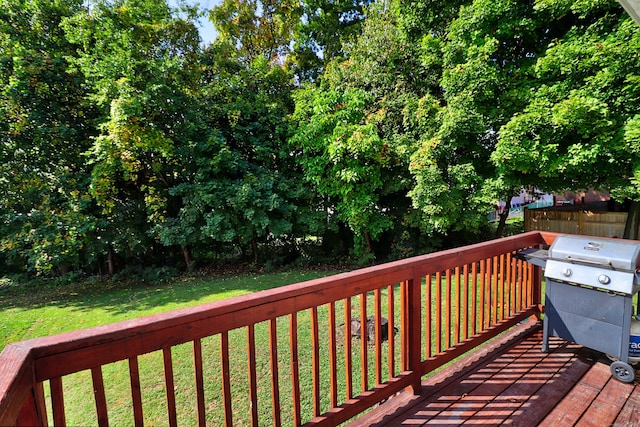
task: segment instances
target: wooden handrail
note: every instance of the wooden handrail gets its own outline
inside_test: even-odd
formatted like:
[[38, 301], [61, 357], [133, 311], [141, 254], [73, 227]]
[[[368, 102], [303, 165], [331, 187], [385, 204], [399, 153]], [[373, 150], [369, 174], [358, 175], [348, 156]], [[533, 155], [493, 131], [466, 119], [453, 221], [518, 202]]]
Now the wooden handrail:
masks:
[[[139, 426], [143, 418], [138, 376], [137, 357], [157, 350], [163, 353], [169, 424], [177, 422], [171, 347], [193, 342], [196, 396], [194, 408], [203, 424], [206, 410], [202, 371], [203, 355], [200, 339], [220, 335], [222, 351], [229, 352], [228, 333], [236, 329], [246, 329], [248, 338], [249, 374], [252, 424], [257, 424], [255, 369], [254, 325], [267, 321], [269, 326], [272, 409], [273, 425], [280, 425], [281, 385], [278, 381], [278, 343], [276, 318], [288, 318], [291, 385], [294, 394], [291, 413], [296, 424], [333, 425], [343, 422], [408, 386], [418, 393], [423, 375], [482, 343], [525, 318], [538, 314], [541, 300], [539, 281], [541, 277], [534, 268], [514, 259], [512, 255], [516, 250], [553, 242], [554, 233], [531, 232], [516, 236], [434, 253], [234, 298], [84, 330], [9, 344], [0, 355], [0, 425], [47, 425], [42, 383], [50, 381], [54, 424], [65, 424], [65, 405], [62, 393], [62, 379], [67, 375], [86, 370], [91, 371], [96, 400], [96, 420], [89, 423], [108, 424], [108, 408], [104, 396], [109, 387], [108, 378], [103, 378], [101, 367], [117, 361], [128, 361], [132, 386], [132, 417]], [[310, 419], [301, 414], [300, 401], [303, 385], [298, 381], [299, 371], [297, 332], [299, 314], [311, 311], [314, 352], [312, 389], [315, 411]], [[318, 348], [328, 344], [330, 369], [329, 390], [321, 390]], [[225, 415], [229, 425], [233, 421], [228, 360], [222, 368]], [[390, 319], [389, 342], [386, 351], [382, 349], [382, 291], [386, 295], [387, 313]], [[336, 347], [338, 319], [344, 320], [345, 346], [339, 352]], [[359, 345], [360, 359], [374, 361], [375, 371], [369, 372], [366, 364], [350, 358], [354, 345]], [[359, 343], [350, 341], [350, 324], [358, 318], [361, 326]], [[326, 306], [329, 314], [327, 324], [318, 324], [317, 309]], [[322, 411], [319, 399], [320, 394], [330, 397], [330, 409]], [[318, 333], [329, 330], [329, 343], [319, 342]], [[369, 337], [366, 325], [373, 315], [375, 326]], [[397, 339], [403, 352], [396, 365]], [[337, 364], [337, 356], [343, 354], [345, 363]], [[387, 373], [385, 378], [382, 367], [386, 359]], [[336, 313], [336, 304], [340, 304], [342, 315]], [[360, 314], [350, 312], [358, 306]], [[342, 381], [344, 390], [337, 390]]]

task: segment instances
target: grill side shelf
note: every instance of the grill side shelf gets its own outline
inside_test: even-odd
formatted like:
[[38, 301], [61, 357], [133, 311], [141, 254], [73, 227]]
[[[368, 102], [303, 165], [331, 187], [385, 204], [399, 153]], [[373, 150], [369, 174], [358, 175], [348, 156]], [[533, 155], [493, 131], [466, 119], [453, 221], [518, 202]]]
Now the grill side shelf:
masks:
[[529, 248], [518, 252], [515, 256], [517, 258], [525, 261], [537, 266], [544, 268], [549, 257], [549, 251], [546, 249], [533, 248]]

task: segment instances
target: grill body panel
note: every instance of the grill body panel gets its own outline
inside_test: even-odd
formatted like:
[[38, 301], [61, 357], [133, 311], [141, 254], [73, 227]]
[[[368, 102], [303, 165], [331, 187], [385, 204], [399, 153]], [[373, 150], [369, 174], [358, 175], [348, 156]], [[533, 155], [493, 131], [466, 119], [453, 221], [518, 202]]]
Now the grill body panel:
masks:
[[612, 374], [620, 381], [633, 382], [634, 370], [628, 363], [634, 297], [640, 290], [640, 241], [609, 239], [572, 235], [562, 235], [557, 237], [548, 250], [532, 248], [522, 252], [522, 256], [528, 261], [543, 268], [546, 284], [542, 350], [548, 352], [549, 336], [556, 336], [613, 356], [620, 359], [611, 365]]

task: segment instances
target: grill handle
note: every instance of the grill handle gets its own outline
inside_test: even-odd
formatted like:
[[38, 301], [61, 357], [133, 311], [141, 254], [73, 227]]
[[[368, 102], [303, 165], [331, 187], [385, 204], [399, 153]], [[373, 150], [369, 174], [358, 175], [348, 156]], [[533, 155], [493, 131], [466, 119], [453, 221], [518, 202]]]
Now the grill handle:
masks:
[[587, 259], [577, 258], [567, 255], [565, 259], [571, 262], [578, 262], [586, 264], [588, 264], [596, 266], [600, 266], [606, 265], [610, 267], [612, 267], [612, 263], [609, 259], [605, 262], [596, 261]]

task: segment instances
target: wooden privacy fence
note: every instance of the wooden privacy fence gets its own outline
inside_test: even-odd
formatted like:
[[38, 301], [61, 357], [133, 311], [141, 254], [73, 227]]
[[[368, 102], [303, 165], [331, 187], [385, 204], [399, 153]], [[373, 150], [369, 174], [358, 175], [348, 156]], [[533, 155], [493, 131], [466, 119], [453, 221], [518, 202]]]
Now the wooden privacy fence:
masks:
[[575, 211], [566, 210], [540, 209], [525, 209], [524, 213], [525, 231], [541, 231], [563, 233], [608, 237], [622, 237], [628, 213], [624, 212]]
[[[555, 234], [534, 232], [422, 256], [198, 306], [104, 326], [11, 344], [0, 355], [0, 425], [62, 425], [79, 423], [93, 425], [194, 424], [221, 423], [228, 425], [307, 425], [332, 426], [345, 422], [408, 386], [419, 393], [422, 377], [529, 317], [539, 315], [541, 298], [541, 270], [513, 257], [517, 250], [551, 243]], [[88, 393], [79, 393], [95, 407], [93, 419], [74, 419], [75, 389], [83, 384]], [[188, 352], [192, 365], [188, 378], [177, 377], [173, 357], [180, 352]], [[153, 405], [162, 405], [167, 419], [148, 421], [146, 409]], [[130, 383], [126, 395], [112, 397], [110, 387], [115, 381]], [[224, 420], [212, 419], [211, 411], [213, 407], [223, 408]], [[361, 325], [373, 324], [373, 331], [361, 326], [353, 335], [350, 327], [354, 319]], [[146, 361], [153, 356], [157, 361], [156, 366]]]

